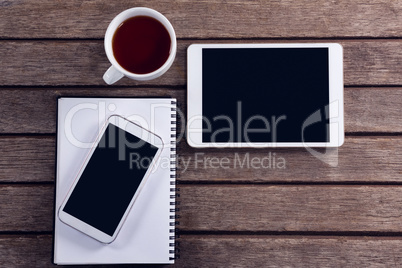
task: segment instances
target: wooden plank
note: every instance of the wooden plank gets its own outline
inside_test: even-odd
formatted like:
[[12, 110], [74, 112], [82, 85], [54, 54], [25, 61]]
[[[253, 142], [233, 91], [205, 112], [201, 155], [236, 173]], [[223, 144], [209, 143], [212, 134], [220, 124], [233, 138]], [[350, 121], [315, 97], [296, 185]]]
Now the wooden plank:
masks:
[[[186, 92], [183, 90], [178, 90], [162, 88], [140, 88], [124, 89], [110, 87], [112, 88], [46, 89], [41, 90], [32, 88], [18, 89], [11, 89], [3, 88], [0, 92], [0, 112], [3, 116], [0, 120], [0, 133], [56, 133], [56, 100], [58, 96], [93, 96], [126, 97], [147, 96], [151, 97], [156, 96], [168, 96], [177, 98], [181, 112], [186, 114], [187, 108]], [[353, 132], [393, 132], [402, 132], [402, 118], [400, 115], [400, 107], [402, 107], [402, 88], [346, 88], [344, 93], [345, 97], [345, 131], [350, 133]]]
[[195, 263], [199, 267], [397, 267], [402, 265], [401, 250], [402, 239], [398, 238], [343, 237], [292, 237], [270, 236], [207, 236], [183, 235], [180, 241], [180, 258], [176, 263], [178, 267], [192, 267]]
[[237, 231], [314, 232], [340, 232], [347, 231], [352, 232], [356, 231], [365, 232], [400, 232], [402, 228], [401, 214], [402, 204], [402, 187], [380, 186], [283, 186], [247, 185], [180, 185], [180, 230], [191, 231]]
[[[2, 55], [2, 65], [8, 67], [3, 69], [0, 78], [0, 85], [7, 86], [13, 86], [20, 85], [24, 86], [45, 85], [55, 86], [62, 85], [100, 85], [105, 86], [102, 76], [109, 66], [103, 47], [103, 41], [99, 40], [92, 41], [0, 41], [0, 55]], [[344, 46], [344, 85], [362, 86], [373, 85], [402, 85], [402, 55], [402, 40], [360, 40], [352, 41], [343, 40], [339, 42]], [[187, 47], [192, 43], [226, 43], [235, 41], [224, 40], [216, 41], [187, 40], [178, 42], [178, 49], [176, 58], [170, 70], [161, 77], [154, 80], [137, 82], [127, 78], [118, 81], [115, 85], [155, 85], [184, 86], [186, 82], [186, 63]], [[260, 40], [252, 42], [264, 43], [280, 42], [269, 40]], [[331, 40], [328, 42], [337, 42], [337, 40]], [[296, 42], [307, 42], [305, 40]], [[320, 43], [326, 40], [319, 40]]]
[[[377, 41], [367, 42], [352, 41], [350, 42], [344, 41], [346, 42], [339, 42], [343, 45], [344, 51], [344, 85], [389, 85], [393, 84], [397, 85], [401, 85], [402, 79], [402, 68], [399, 67], [402, 65], [402, 55], [401, 44], [397, 44], [393, 42], [381, 42], [380, 49], [377, 45]], [[387, 68], [391, 65], [397, 69], [391, 70]], [[391, 62], [385, 63], [388, 59]]]
[[53, 221], [54, 213], [53, 211], [54, 189], [53, 185], [39, 186], [35, 185], [25, 186], [18, 186], [0, 185], [0, 231], [23, 231], [27, 232], [34, 231], [51, 231], [53, 228]]
[[117, 14], [126, 9], [136, 6], [145, 6], [156, 9], [165, 15], [172, 23], [179, 38], [252, 38], [339, 37], [401, 37], [402, 27], [402, 5], [400, 1], [377, 0], [368, 2], [361, 0], [351, 2], [346, 0], [331, 2], [321, 0], [312, 2], [307, 0], [299, 1], [233, 1], [225, 2], [209, 0], [203, 1], [136, 1], [135, 3], [127, 1], [77, 1], [57, 2], [50, 0], [43, 0], [40, 4], [32, 0], [21, 1], [2, 1], [0, 17], [0, 38], [102, 38], [109, 23]]
[[345, 131], [348, 132], [401, 132], [402, 128], [402, 118], [401, 114], [402, 100], [402, 89], [401, 91], [397, 88], [388, 89], [384, 88], [347, 88], [344, 92], [345, 126]]
[[224, 182], [331, 182], [400, 182], [402, 171], [402, 137], [347, 137], [343, 147], [325, 150], [317, 150], [318, 155], [314, 156], [304, 148], [282, 149], [263, 148], [255, 149], [242, 148], [238, 149], [194, 149], [183, 143], [179, 148], [179, 167], [178, 174], [183, 181]]
[[[402, 208], [402, 186], [290, 186], [282, 185], [277, 186], [257, 185], [180, 185], [180, 224], [178, 228], [182, 231], [216, 231], [265, 232], [348, 232], [401, 232], [402, 224], [400, 212]], [[1, 185], [0, 190], [0, 232], [35, 231], [51, 231], [53, 227], [53, 186], [19, 186]]]
[[179, 90], [163, 88], [98, 88], [82, 88], [62, 89], [64, 88], [48, 89], [37, 89], [33, 88], [23, 89], [0, 89], [0, 112], [2, 116], [0, 119], [0, 133], [56, 133], [57, 98], [61, 96], [112, 97], [173, 97], [178, 99], [180, 103], [184, 103], [185, 94], [184, 90]]
[[[394, 136], [390, 137], [347, 137], [345, 144], [338, 151], [334, 150], [318, 159], [303, 148], [283, 149], [201, 149], [190, 148], [183, 140], [179, 145], [178, 152], [179, 156], [178, 169], [178, 174], [180, 181], [193, 182], [243, 182], [250, 183], [273, 182], [371, 182], [393, 182], [400, 183], [402, 171], [402, 137]], [[0, 156], [0, 182], [54, 182], [55, 146], [55, 137], [0, 137], [0, 146], [3, 150]], [[336, 159], [338, 162], [336, 168], [330, 165], [336, 163]]]
[[0, 235], [0, 267], [55, 267], [52, 263], [52, 236], [48, 235]]
[[54, 137], [1, 137], [0, 142], [1, 153], [0, 160], [0, 181], [3, 182], [48, 182], [54, 180], [55, 164], [55, 152], [56, 146]]
[[[3, 74], [0, 78], [0, 85], [26, 85], [30, 86], [35, 85], [76, 85], [80, 86], [91, 85], [98, 85], [107, 86], [102, 78], [104, 73], [110, 66], [104, 50], [103, 41], [0, 41], [0, 55], [2, 55], [2, 65], [8, 67], [3, 69]], [[152, 84], [163, 85], [184, 85], [186, 77], [185, 72], [185, 54], [186, 46], [179, 44], [176, 58], [170, 70], [161, 77], [151, 81], [145, 82], [137, 82], [131, 79], [125, 78], [116, 83], [116, 85], [148, 85]]]
[[[216, 267], [275, 267], [279, 266], [294, 267], [342, 267], [346, 266], [355, 267], [393, 267], [402, 265], [402, 252], [401, 247], [402, 241], [401, 237], [352, 237], [348, 236], [328, 237], [296, 236], [292, 237], [282, 236], [238, 236], [234, 235], [214, 236], [182, 235], [180, 239], [180, 258], [176, 260], [174, 265], [169, 265], [169, 267]], [[18, 235], [1, 235], [0, 240], [0, 267], [13, 267], [17, 265], [21, 267], [55, 267], [51, 263], [52, 236], [48, 235], [30, 235], [26, 236]], [[161, 265], [160, 267], [168, 267]]]
[[[11, 89], [3, 88], [0, 92], [0, 112], [3, 116], [0, 120], [0, 133], [55, 133], [56, 129], [56, 100], [58, 96], [96, 96], [125, 97], [147, 96], [151, 97], [156, 96], [168, 96], [177, 98], [180, 110], [186, 115], [187, 106], [186, 93], [183, 89], [151, 88], [129, 88], [125, 89], [112, 87], [110, 88], [78, 88], [66, 89], [62, 88], [50, 89], [37, 89], [33, 88], [17, 89]], [[345, 131], [350, 133], [355, 132], [375, 132], [389, 133], [402, 132], [402, 118], [400, 115], [400, 107], [402, 107], [402, 88], [346, 88], [344, 92], [345, 104]]]

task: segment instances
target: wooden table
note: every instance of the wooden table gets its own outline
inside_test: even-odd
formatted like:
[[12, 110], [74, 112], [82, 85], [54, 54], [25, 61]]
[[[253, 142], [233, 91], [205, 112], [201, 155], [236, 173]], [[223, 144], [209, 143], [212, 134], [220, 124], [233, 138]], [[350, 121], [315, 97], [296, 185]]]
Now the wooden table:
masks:
[[[180, 224], [178, 228], [180, 257], [176, 262], [176, 267], [191, 267], [346, 266], [353, 267], [402, 266], [402, 45], [402, 0], [355, 1], [342, 0], [292, 1], [114, 1], [91, 1], [17, 0], [0, 2], [0, 149], [0, 267], [51, 267], [52, 249], [56, 115], [56, 97], [61, 96], [176, 96], [182, 110], [186, 111], [186, 48], [192, 43], [340, 42], [344, 48], [345, 120], [346, 142], [338, 151], [338, 167], [332, 167], [317, 159], [304, 149], [196, 149], [189, 147], [185, 140], [179, 141]], [[121, 11], [134, 6], [146, 6], [160, 11], [173, 23], [178, 39], [178, 52], [174, 64], [164, 76], [148, 83], [124, 79], [112, 86], [106, 86], [101, 77], [109, 65], [103, 46], [103, 36], [109, 21]], [[255, 169], [251, 167], [205, 168], [193, 160], [196, 153], [204, 157], [227, 157], [233, 162], [237, 156], [266, 157], [269, 153], [286, 160], [286, 168]], [[185, 170], [183, 159], [190, 164]]]

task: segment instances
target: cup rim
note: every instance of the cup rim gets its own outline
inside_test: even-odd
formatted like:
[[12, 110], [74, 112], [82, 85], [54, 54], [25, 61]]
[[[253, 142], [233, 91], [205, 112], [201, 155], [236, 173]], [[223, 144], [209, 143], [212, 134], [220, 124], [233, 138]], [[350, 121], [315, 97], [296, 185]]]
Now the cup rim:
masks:
[[[105, 34], [104, 43], [105, 51], [108, 59], [111, 64], [120, 72], [126, 76], [133, 79], [138, 80], [150, 80], [158, 77], [165, 73], [173, 63], [175, 57], [177, 46], [176, 35], [173, 27], [168, 19], [164, 15], [157, 11], [153, 9], [145, 7], [136, 7], [128, 9], [121, 12], [113, 18], [113, 19], [109, 24]], [[155, 15], [151, 18], [157, 19], [165, 27], [169, 34], [171, 41], [171, 45], [170, 52], [169, 56], [162, 66], [152, 72], [144, 74], [139, 74], [130, 72], [122, 67], [117, 61], [115, 57], [114, 58], [112, 43], [113, 37], [116, 30], [119, 25], [129, 18], [140, 16], [149, 16], [149, 14]], [[134, 11], [137, 14], [131, 15]], [[141, 14], [146, 13], [148, 14]]]

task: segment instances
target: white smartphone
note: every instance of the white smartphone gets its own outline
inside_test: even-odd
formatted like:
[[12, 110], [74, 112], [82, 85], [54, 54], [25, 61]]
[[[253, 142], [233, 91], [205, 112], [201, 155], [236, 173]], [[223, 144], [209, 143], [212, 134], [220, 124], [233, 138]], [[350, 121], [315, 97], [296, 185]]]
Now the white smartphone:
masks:
[[344, 141], [343, 78], [343, 50], [341, 45], [334, 43], [301, 43], [299, 44], [194, 44], [189, 46], [187, 63], [188, 67], [188, 101], [187, 142], [194, 147], [337, 147], [342, 145]]
[[58, 211], [58, 216], [62, 222], [103, 243], [110, 243], [115, 239], [135, 201], [143, 188], [163, 148], [163, 143], [161, 137], [120, 116], [114, 115], [108, 119], [95, 141], [75, 180]]

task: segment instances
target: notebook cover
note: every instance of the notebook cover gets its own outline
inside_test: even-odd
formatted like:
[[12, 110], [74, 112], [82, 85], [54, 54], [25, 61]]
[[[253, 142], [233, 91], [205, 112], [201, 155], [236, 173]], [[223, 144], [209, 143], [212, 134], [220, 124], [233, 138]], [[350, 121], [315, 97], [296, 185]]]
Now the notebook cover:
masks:
[[[175, 240], [175, 170], [176, 156], [175, 152], [176, 120], [176, 99], [168, 98], [84, 98], [60, 97], [58, 101], [55, 204], [54, 227], [54, 264], [103, 264], [146, 263], [163, 264], [174, 263]], [[147, 183], [130, 212], [115, 241], [110, 244], [103, 244], [63, 223], [58, 219], [57, 212], [78, 171], [90, 149], [91, 144], [108, 117], [113, 114], [117, 114], [137, 123], [161, 137], [165, 146], [159, 158], [156, 171], [151, 174]]]

